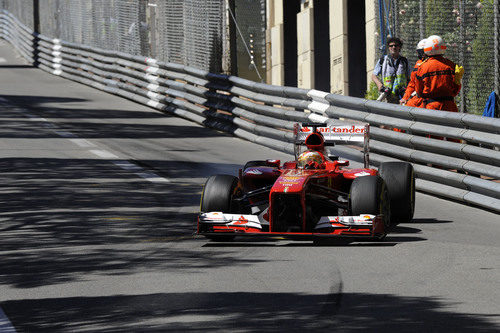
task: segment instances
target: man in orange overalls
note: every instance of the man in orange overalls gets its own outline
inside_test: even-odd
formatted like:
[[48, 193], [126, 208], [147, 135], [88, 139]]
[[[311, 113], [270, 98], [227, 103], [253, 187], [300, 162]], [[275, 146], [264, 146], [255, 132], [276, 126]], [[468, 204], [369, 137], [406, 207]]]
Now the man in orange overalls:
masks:
[[424, 52], [424, 43], [427, 39], [422, 39], [417, 45], [416, 51], [419, 59], [417, 60], [411, 73], [410, 81], [406, 89], [405, 93], [403, 97], [400, 101], [400, 104], [413, 107], [421, 107], [423, 100], [422, 98], [417, 96], [415, 89], [416, 74], [418, 69], [422, 63], [425, 58], [427, 57]]
[[424, 51], [428, 58], [424, 60], [417, 71], [415, 86], [415, 90], [418, 96], [423, 98], [423, 106], [427, 109], [432, 109], [446, 111], [459, 112], [453, 97], [457, 96], [461, 88], [461, 84], [455, 82], [455, 63], [443, 56], [446, 50], [446, 46], [443, 39], [439, 36], [434, 35], [427, 38], [424, 44]]

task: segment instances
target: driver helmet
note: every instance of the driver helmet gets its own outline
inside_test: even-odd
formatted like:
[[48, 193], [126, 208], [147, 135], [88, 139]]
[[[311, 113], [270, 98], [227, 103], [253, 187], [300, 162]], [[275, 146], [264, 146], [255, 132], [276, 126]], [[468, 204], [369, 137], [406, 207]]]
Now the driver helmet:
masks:
[[298, 158], [298, 166], [302, 168], [310, 162], [313, 161], [318, 163], [319, 164], [323, 163], [323, 158], [321, 154], [317, 151], [304, 151]]

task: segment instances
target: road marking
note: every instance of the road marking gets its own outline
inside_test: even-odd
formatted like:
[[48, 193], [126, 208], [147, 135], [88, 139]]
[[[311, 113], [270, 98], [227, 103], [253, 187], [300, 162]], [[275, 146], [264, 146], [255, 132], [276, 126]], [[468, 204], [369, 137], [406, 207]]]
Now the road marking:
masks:
[[[162, 177], [139, 166], [126, 160], [119, 160], [118, 156], [105, 150], [99, 149], [91, 149], [89, 152], [103, 159], [112, 159], [118, 161], [112, 161], [112, 163], [124, 170], [133, 172], [138, 176], [152, 183], [171, 183], [169, 179]], [[53, 130], [56, 134], [64, 138], [73, 138], [69, 140], [80, 147], [96, 147], [96, 145], [84, 139], [78, 138], [78, 136], [68, 131], [63, 131]], [[26, 117], [33, 121], [38, 121], [43, 123], [43, 127], [54, 129], [58, 128], [55, 124], [51, 123], [48, 119], [31, 114], [27, 112], [23, 112]], [[0, 102], [3, 101], [7, 102], [9, 101], [0, 97]]]
[[169, 183], [170, 181], [169, 179], [162, 177], [159, 176], [154, 173], [150, 172], [141, 172], [135, 174], [151, 182], [156, 183]]
[[3, 63], [7, 61], [5, 58], [1, 58], [0, 56], [0, 63]]
[[85, 139], [70, 139], [70, 141], [81, 147], [90, 147], [95, 146], [94, 144]]
[[103, 158], [118, 159], [119, 157], [107, 151], [103, 150], [90, 150], [90, 152], [99, 157]]
[[152, 172], [148, 171], [137, 165], [128, 161], [124, 160], [121, 160], [117, 161], [113, 161], [113, 164], [127, 171], [131, 171], [133, 172], [138, 176], [144, 179], [153, 183], [170, 183], [170, 180], [166, 178], [160, 176]]
[[0, 309], [0, 332], [5, 333], [16, 333], [16, 331], [12, 324], [1, 308]]

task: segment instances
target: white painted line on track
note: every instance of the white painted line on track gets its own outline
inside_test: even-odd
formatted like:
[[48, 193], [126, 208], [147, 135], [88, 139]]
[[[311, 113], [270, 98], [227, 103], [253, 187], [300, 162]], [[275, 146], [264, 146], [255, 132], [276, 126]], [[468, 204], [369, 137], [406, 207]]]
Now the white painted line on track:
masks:
[[16, 331], [12, 324], [5, 314], [1, 308], [0, 309], [0, 332], [5, 333], [16, 333]]
[[113, 164], [127, 171], [131, 171], [133, 172], [140, 177], [144, 179], [153, 183], [170, 183], [170, 180], [166, 178], [160, 176], [152, 172], [148, 171], [137, 165], [128, 161], [122, 160], [118, 161], [113, 161]]
[[114, 159], [118, 159], [119, 157], [107, 151], [103, 150], [90, 150], [90, 152], [99, 157], [104, 158]]
[[70, 141], [81, 147], [91, 147], [96, 146], [93, 143], [85, 139], [70, 139]]
[[162, 177], [159, 176], [154, 173], [150, 172], [143, 172], [139, 173], [135, 173], [139, 176], [151, 182], [156, 183], [169, 183], [170, 181], [169, 179]]
[[[103, 159], [113, 159], [112, 163], [124, 170], [129, 171], [146, 180], [153, 183], [171, 183], [169, 179], [162, 177], [139, 166], [126, 160], [119, 160], [118, 156], [105, 150], [99, 149], [91, 149], [89, 152]], [[70, 139], [70, 141], [79, 146], [88, 148], [91, 147], [96, 147], [96, 145], [85, 139], [78, 138], [78, 135], [74, 134], [71, 132], [54, 130], [55, 133], [61, 137]], [[47, 128], [56, 129], [57, 125], [51, 123], [48, 119], [25, 112], [23, 112], [25, 116], [29, 118], [32, 121], [38, 121], [43, 123], [42, 126]], [[0, 102], [7, 102], [9, 101], [0, 97]], [[150, 100], [150, 102], [159, 105], [157, 101]], [[149, 93], [153, 96], [158, 95], [154, 93]], [[0, 325], [2, 318], [0, 312]], [[3, 333], [0, 327], [0, 332]]]

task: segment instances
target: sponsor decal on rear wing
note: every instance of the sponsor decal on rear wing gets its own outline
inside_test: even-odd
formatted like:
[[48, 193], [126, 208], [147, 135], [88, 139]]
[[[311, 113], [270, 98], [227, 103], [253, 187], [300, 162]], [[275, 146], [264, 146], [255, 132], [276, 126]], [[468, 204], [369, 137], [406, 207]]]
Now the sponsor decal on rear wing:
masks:
[[[337, 142], [341, 141], [352, 142], [364, 142], [366, 137], [368, 136], [369, 129], [369, 125], [332, 125], [326, 126], [316, 127], [316, 131], [322, 134], [326, 142]], [[303, 126], [299, 126], [297, 136], [297, 141], [305, 141], [305, 140], [309, 134], [313, 133], [315, 127]]]
[[325, 142], [325, 146], [333, 146], [337, 143], [361, 143], [363, 148], [364, 162], [364, 167], [369, 168], [369, 131], [370, 127], [369, 124], [332, 124], [328, 125], [327, 123], [296, 123], [294, 128], [295, 142], [295, 146], [303, 144], [309, 135], [314, 132], [322, 134]]

